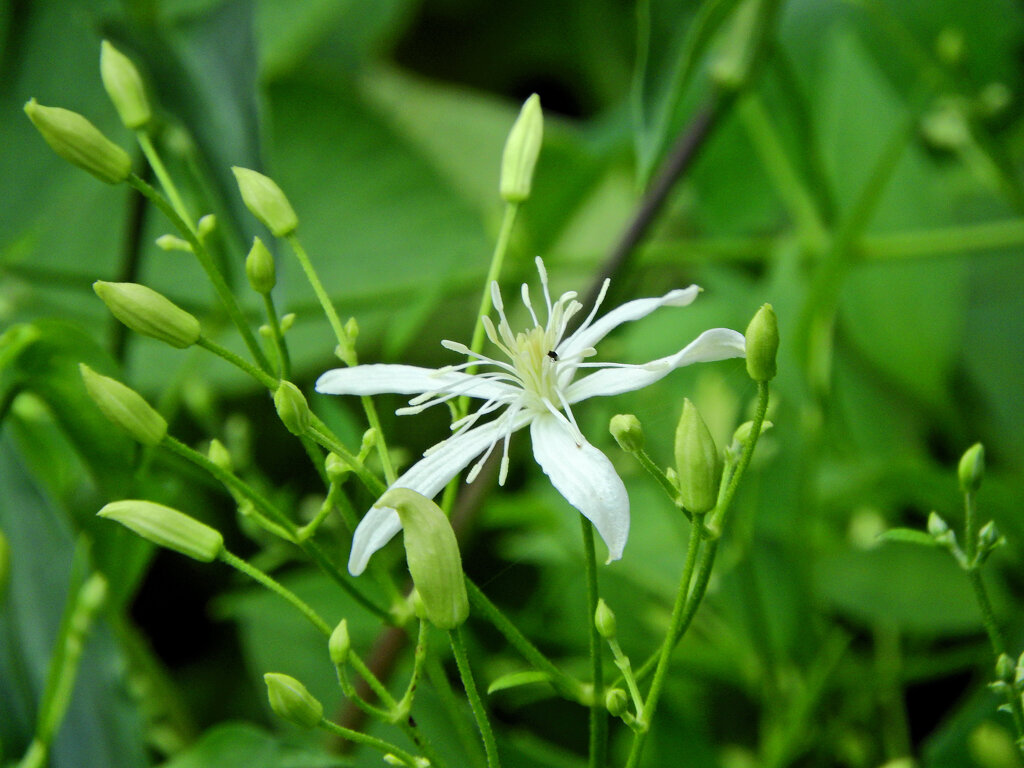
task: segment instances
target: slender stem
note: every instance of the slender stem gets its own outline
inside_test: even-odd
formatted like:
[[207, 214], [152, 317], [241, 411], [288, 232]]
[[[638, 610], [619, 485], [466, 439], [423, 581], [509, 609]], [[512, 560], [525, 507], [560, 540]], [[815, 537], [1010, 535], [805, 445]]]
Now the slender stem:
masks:
[[589, 520], [581, 515], [580, 519], [583, 544], [587, 591], [587, 613], [589, 629], [589, 651], [591, 659], [591, 673], [593, 681], [593, 696], [590, 706], [589, 723], [590, 727], [589, 754], [589, 768], [603, 768], [607, 760], [608, 713], [604, 703], [604, 682], [602, 652], [602, 639], [596, 628], [595, 617], [598, 601], [597, 567], [592, 525]]
[[[499, 280], [505, 256], [507, 252], [514, 224], [519, 208], [519, 203], [507, 203], [504, 210], [503, 217], [482, 292], [480, 304], [469, 350], [478, 354], [482, 349], [485, 338], [485, 330], [482, 319], [489, 314], [492, 308], [492, 284]], [[459, 400], [459, 416], [465, 416], [468, 398], [464, 397]], [[477, 366], [467, 367], [466, 373], [471, 374], [475, 371]]]
[[243, 371], [272, 391], [275, 391], [281, 382], [275, 377], [254, 365], [225, 347], [214, 341], [205, 335], [201, 335], [196, 344], [215, 354]]
[[397, 706], [397, 702], [380, 680], [366, 664], [354, 651], [350, 651], [348, 661], [376, 695], [379, 699], [390, 711], [394, 711]]
[[278, 356], [280, 379], [290, 379], [291, 364], [289, 351], [283, 334], [271, 294], [267, 293], [262, 296], [272, 340]]
[[403, 696], [397, 703], [396, 710], [403, 718], [407, 715], [411, 708], [416, 688], [421, 672], [427, 649], [427, 637], [430, 623], [420, 618], [417, 643], [414, 652], [414, 664], [409, 683]]
[[461, 628], [449, 631], [449, 637], [458, 669], [475, 719], [483, 741], [489, 768], [499, 768], [500, 762], [492, 729], [485, 709], [472, 674]]
[[688, 520], [692, 519], [691, 513], [680, 504], [679, 490], [669, 479], [663, 470], [655, 464], [645, 450], [641, 449], [632, 453], [632, 454], [642, 466], [659, 484], [668, 496], [672, 503], [685, 515]]
[[432, 656], [427, 659], [427, 673], [433, 688], [446, 711], [449, 719], [463, 748], [467, 754], [472, 755], [473, 762], [479, 767], [486, 767], [486, 756], [470, 725], [462, 715], [461, 704], [441, 663], [436, 657]]
[[623, 652], [617, 638], [613, 637], [608, 639], [608, 643], [613, 654], [614, 660], [629, 690], [636, 712], [636, 719], [644, 723], [644, 699], [640, 692], [636, 678], [633, 674], [629, 657]]
[[150, 165], [175, 211], [188, 228], [191, 233], [195, 235], [196, 231], [191, 215], [188, 210], [163, 162], [152, 143], [148, 133], [144, 130], [136, 130], [136, 136], [139, 144]]
[[383, 740], [336, 724], [326, 719], [322, 719], [319, 727], [347, 740], [372, 747], [385, 754], [391, 754], [399, 758], [409, 768], [415, 768], [420, 764], [416, 757], [395, 745]]

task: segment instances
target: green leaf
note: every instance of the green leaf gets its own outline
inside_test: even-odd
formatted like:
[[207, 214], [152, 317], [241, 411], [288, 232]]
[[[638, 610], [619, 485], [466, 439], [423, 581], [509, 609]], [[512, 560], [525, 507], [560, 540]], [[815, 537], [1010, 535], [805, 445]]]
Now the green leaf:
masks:
[[932, 547], [937, 547], [941, 544], [928, 533], [916, 529], [904, 528], [892, 528], [881, 533], [878, 538], [885, 541], [900, 542]]
[[195, 744], [160, 766], [164, 768], [254, 768], [331, 768], [353, 764], [351, 759], [339, 757], [316, 748], [266, 731], [251, 724], [239, 722], [231, 722], [218, 725], [205, 732]]
[[490, 683], [487, 690], [488, 695], [500, 691], [543, 682], [548, 682], [552, 679], [549, 674], [538, 670], [523, 671], [508, 673], [501, 676]]

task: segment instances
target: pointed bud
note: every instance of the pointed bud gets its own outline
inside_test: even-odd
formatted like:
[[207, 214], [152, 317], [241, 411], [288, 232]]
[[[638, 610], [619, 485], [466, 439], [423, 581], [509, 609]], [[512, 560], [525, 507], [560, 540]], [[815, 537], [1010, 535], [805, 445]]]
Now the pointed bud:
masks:
[[290, 676], [279, 673], [266, 673], [263, 678], [267, 686], [269, 703], [275, 714], [292, 723], [308, 729], [316, 727], [323, 718], [323, 706], [305, 687], [302, 683]]
[[365, 459], [377, 444], [378, 434], [377, 430], [371, 427], [366, 430], [362, 437], [358, 456], [362, 459]]
[[1013, 659], [1003, 652], [997, 659], [995, 669], [996, 679], [1008, 682], [1012, 682], [1014, 678], [1016, 669], [1016, 665]]
[[286, 333], [293, 325], [296, 319], [296, 313], [287, 313], [281, 317], [280, 327], [282, 334]]
[[123, 149], [106, 138], [96, 127], [80, 114], [60, 108], [39, 105], [34, 98], [25, 104], [24, 110], [39, 132], [54, 151], [64, 159], [109, 184], [117, 184], [127, 179], [131, 172], [131, 159]]
[[685, 399], [675, 438], [675, 456], [678, 474], [680, 497], [685, 509], [695, 513], [710, 512], [716, 505], [722, 466], [714, 441], [707, 426], [696, 408], [689, 399]]
[[384, 494], [375, 506], [392, 508], [397, 511], [404, 531], [404, 542], [409, 570], [428, 619], [437, 627], [447, 630], [455, 629], [467, 619], [469, 607], [460, 553], [453, 529], [443, 511], [431, 500], [412, 490], [404, 488], [392, 488]]
[[200, 240], [205, 240], [216, 230], [217, 220], [215, 214], [206, 214], [200, 218], [197, 224], [197, 235]]
[[269, 294], [276, 285], [276, 273], [274, 259], [260, 238], [255, 237], [245, 263], [246, 275], [253, 290], [262, 295]]
[[98, 374], [83, 363], [79, 367], [84, 384], [89, 395], [107, 419], [125, 431], [141, 444], [154, 447], [162, 441], [167, 431], [167, 422], [141, 395], [117, 380]]
[[[735, 431], [733, 437], [733, 441], [741, 446], [745, 445], [749, 441], [753, 427], [753, 421], [747, 421], [740, 425]], [[764, 434], [767, 430], [774, 426], [770, 420], [763, 421], [759, 432], [759, 436]]]
[[628, 697], [625, 691], [620, 688], [609, 688], [605, 695], [605, 706], [609, 713], [614, 717], [619, 717], [627, 711], [628, 705]]
[[980, 443], [976, 443], [963, 454], [958, 467], [958, 474], [961, 491], [965, 493], [976, 492], [979, 488], [983, 477], [985, 466], [984, 446]]
[[193, 251], [191, 244], [181, 238], [168, 234], [156, 238], [155, 242], [158, 247], [165, 251], [170, 251], [174, 250], [192, 253]]
[[292, 434], [302, 436], [308, 431], [310, 422], [310, 410], [306, 399], [300, 390], [292, 383], [288, 381], [282, 381], [274, 395], [274, 404], [281, 421]]
[[594, 618], [595, 626], [598, 632], [603, 638], [608, 639], [615, 637], [617, 629], [617, 624], [615, 615], [603, 598], [599, 598]]
[[136, 130], [146, 125], [151, 120], [151, 113], [142, 79], [137, 69], [131, 60], [111, 45], [108, 41], [104, 40], [101, 45], [100, 70], [104, 87], [115, 107], [123, 124], [130, 130]]
[[333, 452], [328, 454], [325, 460], [325, 469], [330, 481], [336, 484], [342, 482], [347, 475], [351, 473], [352, 469], [346, 461]]
[[749, 376], [755, 381], [768, 382], [776, 376], [776, 358], [779, 341], [777, 319], [771, 304], [764, 304], [753, 317], [746, 331], [746, 364]]
[[98, 515], [121, 523], [142, 537], [158, 545], [203, 562], [212, 562], [223, 550], [223, 537], [218, 531], [170, 507], [143, 500], [124, 500], [108, 504], [101, 509]]
[[199, 321], [192, 315], [179, 307], [162, 295], [147, 287], [136, 283], [119, 283], [96, 281], [93, 285], [94, 290], [115, 317], [133, 331], [166, 343], [177, 348], [187, 348], [200, 339], [201, 329]]
[[328, 645], [329, 653], [332, 663], [336, 666], [343, 666], [347, 661], [351, 645], [347, 624], [347, 620], [343, 619], [331, 634]]
[[645, 441], [641, 422], [634, 414], [619, 414], [612, 417], [609, 426], [610, 432], [617, 443], [623, 451], [631, 454], [638, 453], [643, 450]]
[[101, 573], [95, 572], [87, 579], [79, 591], [77, 598], [77, 608], [81, 610], [85, 617], [90, 618], [105, 604], [109, 591], [109, 583]]
[[525, 201], [530, 195], [534, 170], [540, 152], [543, 136], [543, 117], [539, 97], [534, 93], [525, 102], [508, 136], [504, 149], [500, 181], [500, 195], [506, 202], [517, 203]]
[[214, 437], [211, 441], [208, 451], [208, 457], [211, 462], [222, 470], [229, 473], [233, 471], [233, 462], [229, 451], [223, 443]]
[[242, 197], [246, 206], [255, 217], [268, 228], [275, 237], [284, 237], [294, 232], [298, 224], [298, 219], [288, 200], [277, 184], [270, 178], [255, 171], [236, 166], [232, 168]]

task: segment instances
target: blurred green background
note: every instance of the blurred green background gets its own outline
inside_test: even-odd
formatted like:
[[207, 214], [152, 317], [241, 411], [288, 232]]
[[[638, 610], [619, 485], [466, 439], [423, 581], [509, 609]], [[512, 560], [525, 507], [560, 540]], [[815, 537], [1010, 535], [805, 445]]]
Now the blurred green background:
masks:
[[[241, 261], [257, 226], [240, 203], [229, 166], [260, 168], [279, 182], [299, 214], [303, 239], [341, 315], [358, 318], [360, 359], [438, 365], [453, 361], [439, 339], [467, 339], [502, 211], [496, 183], [504, 138], [523, 98], [537, 91], [545, 108], [545, 140], [534, 187], [516, 231], [503, 282], [533, 281], [533, 256], [544, 256], [556, 290], [587, 289], [607, 265], [682, 140], [697, 148], [637, 245], [615, 264], [610, 304], [696, 282], [706, 290], [691, 309], [662, 311], [608, 339], [602, 358], [639, 363], [677, 350], [708, 326], [743, 328], [761, 302], [775, 305], [783, 337], [769, 432], [742, 489], [707, 601], [678, 653], [644, 764], [700, 766], [876, 766], [910, 754], [926, 766], [1012, 767], [1010, 720], [988, 688], [993, 661], [965, 575], [945, 552], [876, 540], [887, 526], [922, 527], [931, 509], [959, 524], [956, 459], [975, 440], [985, 443], [989, 466], [979, 503], [1008, 539], [986, 571], [1014, 650], [1024, 649], [1024, 310], [1024, 125], [1021, 96], [1024, 10], [1012, 0], [527, 1], [503, 4], [474, 0], [4, 1], [0, 13], [0, 528], [12, 546], [12, 572], [0, 603], [0, 762], [18, 759], [28, 744], [68, 586], [75, 539], [86, 533], [91, 565], [109, 576], [115, 594], [90, 640], [70, 711], [53, 748], [52, 766], [347, 765], [317, 738], [289, 731], [269, 716], [260, 676], [270, 670], [297, 675], [335, 712], [342, 706], [321, 641], [283, 605], [214, 567], [159, 553], [93, 515], [105, 502], [128, 496], [168, 502], [225, 530], [232, 547], [271, 568], [333, 621], [348, 616], [357, 646], [369, 652], [378, 627], [315, 572], [236, 522], [230, 499], [211, 482], [168, 456], [139, 450], [99, 416], [78, 379], [80, 360], [137, 388], [168, 417], [174, 434], [197, 447], [216, 436], [230, 447], [242, 473], [300, 516], [320, 502], [317, 476], [251, 381], [200, 350], [178, 351], [123, 333], [90, 289], [94, 279], [143, 281], [199, 316], [210, 336], [243, 351], [194, 259], [152, 244], [171, 227], [125, 188], [106, 186], [53, 156], [20, 110], [29, 98], [81, 112], [125, 148], [134, 146], [100, 85], [99, 42], [108, 38], [141, 67], [159, 116], [153, 136], [194, 212], [218, 214], [217, 254], [257, 325], [260, 306], [245, 284]], [[634, 524], [624, 560], [599, 571], [603, 594], [618, 614], [623, 647], [639, 663], [665, 632], [687, 534], [648, 478], [613, 446], [606, 423], [614, 412], [635, 412], [644, 423], [652, 456], [667, 465], [682, 397], [694, 399], [723, 446], [755, 391], [738, 361], [681, 370], [647, 390], [580, 408], [581, 427], [617, 463], [630, 491]], [[469, 574], [553, 657], [586, 675], [586, 624], [576, 514], [544, 480], [518, 438], [509, 486], [473, 509], [463, 552]], [[538, 685], [491, 696], [509, 766], [585, 765], [586, 711], [547, 697]], [[277, 304], [298, 317], [289, 335], [299, 385], [350, 445], [364, 429], [357, 404], [311, 395], [314, 376], [334, 364], [332, 335], [299, 271], [282, 249]], [[407, 463], [444, 433], [444, 413], [395, 419], [398, 397], [379, 399], [391, 443]], [[486, 626], [469, 623], [483, 682], [526, 665]], [[424, 688], [415, 715], [460, 765], [458, 732]], [[619, 725], [611, 753], [621, 762], [629, 732]], [[324, 535], [342, 560], [346, 539], [337, 528]], [[379, 765], [378, 755], [359, 753], [355, 765]]]

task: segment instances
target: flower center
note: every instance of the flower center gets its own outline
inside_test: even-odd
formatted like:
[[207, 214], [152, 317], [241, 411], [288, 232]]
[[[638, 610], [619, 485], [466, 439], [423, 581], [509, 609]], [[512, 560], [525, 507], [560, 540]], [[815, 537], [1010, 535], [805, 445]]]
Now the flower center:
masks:
[[516, 335], [514, 344], [509, 349], [511, 361], [525, 390], [550, 403], [558, 404], [556, 359], [549, 354], [552, 350], [552, 340], [547, 328], [537, 326], [525, 332], [521, 332]]

